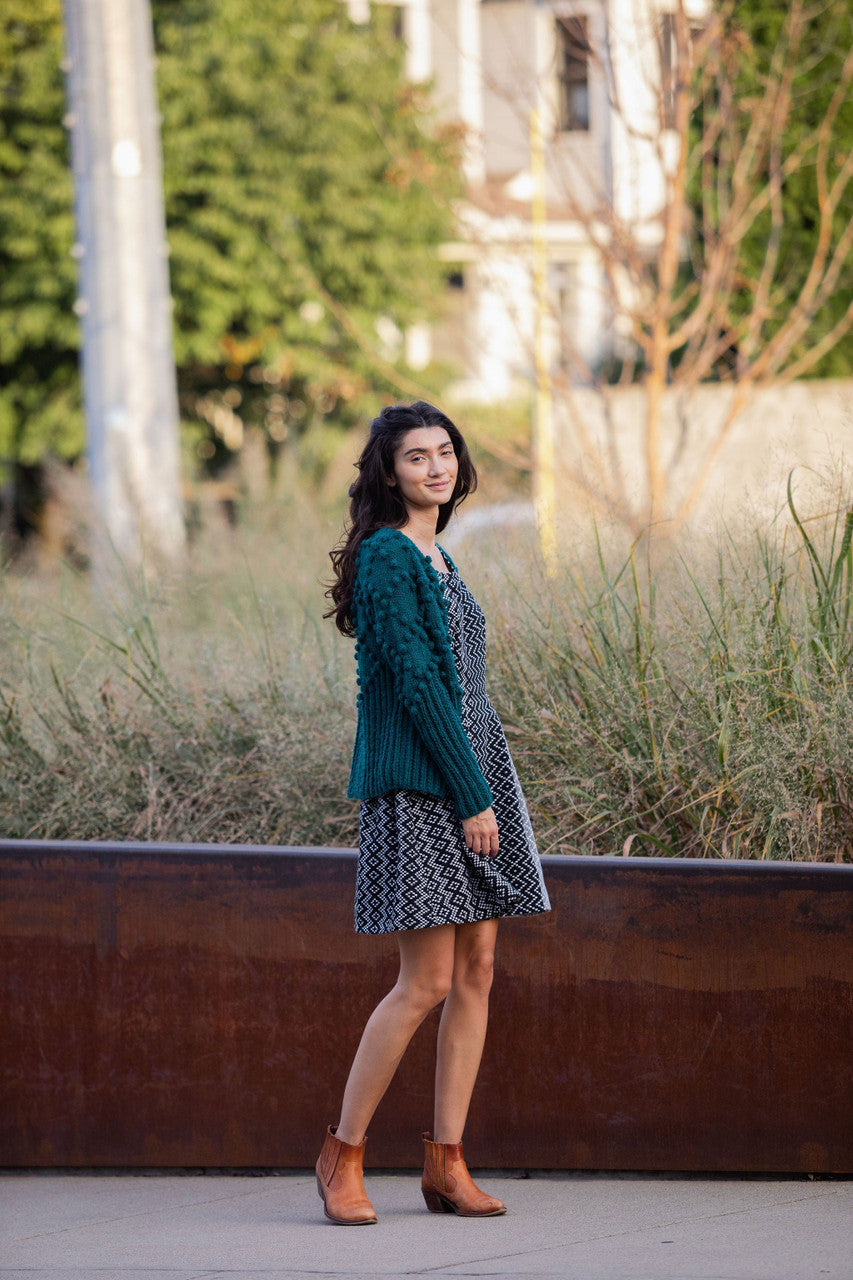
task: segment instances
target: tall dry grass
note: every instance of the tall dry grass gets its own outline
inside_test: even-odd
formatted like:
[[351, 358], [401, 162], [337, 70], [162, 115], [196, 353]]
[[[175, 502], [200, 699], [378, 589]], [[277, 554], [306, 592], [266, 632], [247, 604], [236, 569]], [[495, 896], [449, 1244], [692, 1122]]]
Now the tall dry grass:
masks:
[[598, 541], [596, 562], [517, 598], [518, 608], [496, 632], [493, 690], [527, 791], [541, 850], [705, 857], [853, 861], [853, 509], [837, 504], [804, 522], [788, 486], [787, 520], [744, 539], [725, 536], [709, 558], [698, 547], [669, 548], [651, 572], [639, 546], [611, 566]]
[[[607, 549], [593, 534], [555, 578], [542, 573], [531, 538], [494, 528], [445, 539], [489, 617], [489, 685], [514, 754], [541, 851], [853, 861], [853, 609], [853, 514], [840, 501], [804, 520], [790, 494], [787, 517], [766, 530], [661, 552], [651, 569], [646, 546]], [[155, 585], [126, 580], [109, 599], [93, 600], [87, 582], [64, 567], [33, 576], [5, 572], [0, 617], [0, 834], [15, 837], [151, 839], [349, 845], [357, 838], [357, 804], [344, 797], [355, 721], [352, 646], [321, 620], [327, 549], [336, 538], [340, 519], [293, 494], [275, 510], [255, 509], [238, 532], [210, 529], [184, 574]]]
[[0, 623], [0, 833], [23, 837], [150, 839], [276, 843], [350, 843], [358, 826], [354, 805], [344, 797], [354, 724], [352, 649], [321, 617], [325, 604], [319, 580], [326, 574], [325, 550], [337, 537], [338, 519], [318, 513], [310, 500], [292, 497], [274, 510], [263, 508], [236, 533], [221, 525], [208, 529], [184, 573], [155, 584], [127, 576], [117, 581], [108, 596], [93, 599], [88, 582], [63, 565], [33, 578], [5, 574]]

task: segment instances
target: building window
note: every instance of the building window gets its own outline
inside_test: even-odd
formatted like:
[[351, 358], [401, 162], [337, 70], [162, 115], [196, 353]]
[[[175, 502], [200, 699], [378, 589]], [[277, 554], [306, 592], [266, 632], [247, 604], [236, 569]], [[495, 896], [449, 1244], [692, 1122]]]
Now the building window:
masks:
[[588, 131], [590, 127], [589, 94], [589, 65], [591, 52], [588, 38], [586, 17], [557, 17], [557, 56], [559, 99], [559, 128], [563, 131]]
[[662, 13], [659, 18], [658, 39], [660, 66], [661, 107], [661, 120], [663, 128], [670, 129], [675, 126], [675, 109], [677, 74], [677, 52], [675, 18], [673, 13]]
[[398, 4], [393, 4], [386, 7], [391, 9], [391, 29], [394, 39], [402, 43], [405, 39], [405, 15], [404, 10], [405, 6]]
[[687, 75], [692, 65], [694, 42], [701, 36], [702, 27], [695, 23], [687, 24], [685, 32], [686, 46], [683, 52], [684, 67], [680, 65], [675, 13], [665, 12], [659, 16], [657, 31], [660, 72], [660, 107], [662, 128], [673, 129], [676, 123], [676, 101], [679, 73]]

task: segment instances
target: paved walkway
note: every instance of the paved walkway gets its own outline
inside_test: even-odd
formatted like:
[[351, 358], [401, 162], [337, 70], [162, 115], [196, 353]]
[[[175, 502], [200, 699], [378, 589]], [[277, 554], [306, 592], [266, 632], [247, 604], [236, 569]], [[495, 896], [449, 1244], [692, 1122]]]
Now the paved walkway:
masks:
[[380, 1218], [379, 1225], [339, 1229], [323, 1221], [313, 1178], [305, 1173], [271, 1177], [66, 1175], [0, 1175], [0, 1280], [238, 1280], [262, 1277], [362, 1278], [467, 1276], [564, 1277], [581, 1280], [853, 1280], [853, 1183], [836, 1181], [704, 1179], [630, 1175], [539, 1175], [527, 1178], [485, 1173], [479, 1180], [506, 1200], [510, 1210], [505, 1217], [475, 1221], [427, 1213], [420, 1197], [418, 1174], [369, 1175], [369, 1190]]

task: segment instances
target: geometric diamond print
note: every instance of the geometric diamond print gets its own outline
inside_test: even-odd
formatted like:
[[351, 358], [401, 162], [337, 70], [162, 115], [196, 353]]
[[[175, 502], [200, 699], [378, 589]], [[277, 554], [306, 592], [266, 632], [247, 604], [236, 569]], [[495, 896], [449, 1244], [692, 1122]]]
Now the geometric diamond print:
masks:
[[447, 607], [450, 639], [462, 693], [462, 723], [479, 765], [491, 789], [500, 842], [499, 853], [493, 858], [470, 852], [449, 796], [438, 798], [402, 788], [361, 802], [359, 852], [355, 904], [355, 932], [371, 934], [510, 916], [536, 914], [551, 909], [528, 812], [500, 720], [486, 692], [486, 632], [483, 612], [455, 569], [439, 575]]

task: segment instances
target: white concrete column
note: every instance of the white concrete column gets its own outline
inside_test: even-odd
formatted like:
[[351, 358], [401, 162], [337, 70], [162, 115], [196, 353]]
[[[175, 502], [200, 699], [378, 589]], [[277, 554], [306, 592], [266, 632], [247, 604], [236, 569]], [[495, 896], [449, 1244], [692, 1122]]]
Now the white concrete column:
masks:
[[346, 0], [346, 3], [350, 20], [355, 23], [362, 24], [367, 23], [370, 18], [370, 0]]
[[404, 12], [406, 48], [406, 71], [408, 79], [416, 83], [431, 79], [433, 72], [432, 37], [429, 0], [410, 0]]
[[574, 279], [576, 291], [573, 308], [577, 321], [574, 340], [578, 353], [593, 370], [606, 353], [609, 329], [608, 300], [604, 285], [604, 272], [596, 251], [591, 249], [579, 258], [575, 268]]
[[405, 332], [405, 359], [409, 367], [416, 370], [421, 370], [427, 367], [432, 359], [432, 331], [429, 323], [419, 322], [409, 326]]
[[480, 185], [485, 179], [482, 56], [480, 0], [457, 0], [457, 40], [459, 55], [458, 105], [460, 117], [466, 127], [468, 143], [463, 162], [463, 170], [468, 181], [474, 185]]
[[506, 398], [510, 393], [514, 378], [530, 379], [532, 370], [533, 344], [532, 320], [533, 314], [532, 283], [529, 264], [521, 253], [489, 252], [476, 265], [473, 341], [477, 390], [478, 397], [485, 402], [495, 402]]
[[609, 0], [609, 48], [616, 95], [610, 123], [613, 204], [616, 215], [630, 225], [645, 222], [659, 214], [665, 199], [664, 177], [656, 148], [659, 131], [660, 70], [655, 25], [658, 10], [647, 0]]

